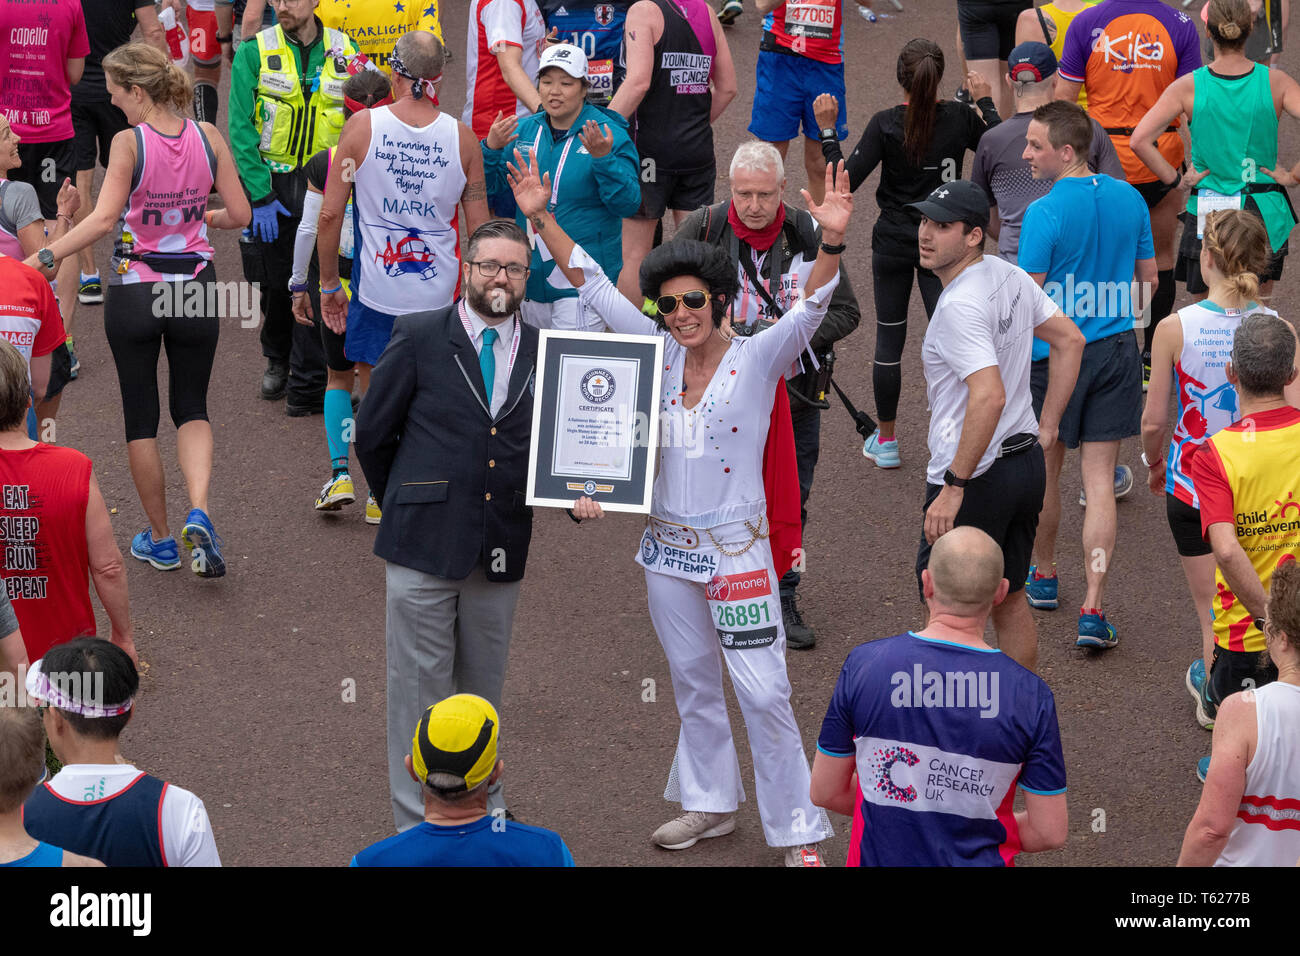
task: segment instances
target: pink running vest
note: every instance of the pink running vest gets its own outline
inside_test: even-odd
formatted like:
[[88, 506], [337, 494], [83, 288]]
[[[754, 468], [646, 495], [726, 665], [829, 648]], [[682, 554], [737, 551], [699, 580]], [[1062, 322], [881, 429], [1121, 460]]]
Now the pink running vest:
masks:
[[[187, 119], [181, 133], [175, 137], [165, 136], [146, 124], [135, 127], [137, 157], [128, 201], [119, 224], [119, 239], [114, 258], [127, 255], [127, 271], [114, 270], [109, 277], [110, 284], [192, 280], [213, 256], [204, 221], [208, 196], [215, 179], [216, 157], [196, 123]], [[174, 271], [161, 270], [135, 258], [142, 255], [178, 258]]]

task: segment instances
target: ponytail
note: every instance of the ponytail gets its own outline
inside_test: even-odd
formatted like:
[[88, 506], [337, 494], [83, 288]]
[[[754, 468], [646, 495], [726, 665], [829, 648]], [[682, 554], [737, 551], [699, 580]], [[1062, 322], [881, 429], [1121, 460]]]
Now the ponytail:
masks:
[[170, 57], [150, 44], [140, 41], [135, 41], [115, 48], [102, 59], [103, 69], [115, 84], [127, 90], [138, 86], [156, 104], [164, 108], [170, 107], [183, 114], [189, 110], [193, 101], [193, 84], [188, 73], [174, 64]]
[[1221, 210], [1208, 213], [1204, 231], [1203, 246], [1215, 267], [1225, 277], [1230, 294], [1243, 304], [1257, 298], [1262, 277], [1270, 271], [1272, 259], [1267, 230], [1258, 216], [1244, 210]]
[[909, 41], [902, 49], [897, 64], [897, 80], [909, 96], [905, 114], [903, 151], [909, 162], [918, 166], [923, 163], [933, 137], [937, 108], [937, 96], [944, 69], [944, 57], [941, 49], [930, 40], [920, 38]]
[[167, 69], [167, 90], [165, 104], [170, 106], [177, 112], [183, 115], [192, 105], [194, 96], [193, 83], [189, 73], [181, 68], [174, 61], [169, 61]]

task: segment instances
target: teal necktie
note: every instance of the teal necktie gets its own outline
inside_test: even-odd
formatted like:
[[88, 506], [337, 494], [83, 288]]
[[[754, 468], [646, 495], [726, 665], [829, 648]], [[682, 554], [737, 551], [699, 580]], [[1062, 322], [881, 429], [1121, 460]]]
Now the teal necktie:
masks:
[[495, 374], [495, 358], [493, 346], [498, 337], [498, 332], [492, 328], [486, 328], [482, 334], [482, 343], [479, 355], [480, 370], [483, 377], [489, 410], [491, 406]]

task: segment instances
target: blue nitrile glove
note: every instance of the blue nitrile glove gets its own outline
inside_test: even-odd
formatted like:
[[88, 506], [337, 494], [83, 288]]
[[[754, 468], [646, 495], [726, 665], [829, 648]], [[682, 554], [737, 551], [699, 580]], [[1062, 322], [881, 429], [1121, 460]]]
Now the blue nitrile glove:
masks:
[[289, 217], [290, 213], [277, 198], [265, 205], [253, 208], [252, 212], [253, 218], [252, 231], [255, 237], [264, 242], [274, 242], [278, 237], [279, 227], [277, 218], [281, 215]]

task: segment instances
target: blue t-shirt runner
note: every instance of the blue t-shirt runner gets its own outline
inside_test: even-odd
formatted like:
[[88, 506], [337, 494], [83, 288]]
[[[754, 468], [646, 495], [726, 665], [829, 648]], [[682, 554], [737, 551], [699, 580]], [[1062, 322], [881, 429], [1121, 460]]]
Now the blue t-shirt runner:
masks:
[[[1088, 343], [1133, 329], [1135, 319], [1132, 286], [1137, 261], [1155, 256], [1149, 211], [1140, 193], [1126, 182], [1100, 173], [1086, 176], [1061, 178], [1046, 195], [1027, 206], [1021, 229], [1017, 264], [1028, 273], [1045, 273], [1044, 290], [1079, 327]], [[1048, 358], [1047, 344], [1035, 338], [1032, 360]]]
[[996, 649], [979, 649], [908, 633], [858, 646], [850, 653], [838, 679], [818, 741], [818, 750], [831, 757], [856, 757], [859, 793], [847, 866], [1010, 866], [1021, 847], [1013, 809], [1016, 786], [1034, 794], [1053, 795], [1066, 791], [1065, 771], [1053, 694], [1039, 677]]
[[370, 846], [353, 857], [349, 866], [358, 867], [497, 867], [510, 866], [571, 867], [575, 865], [570, 851], [558, 834], [546, 829], [497, 818], [487, 815], [471, 823], [453, 826], [435, 825], [427, 821]]

